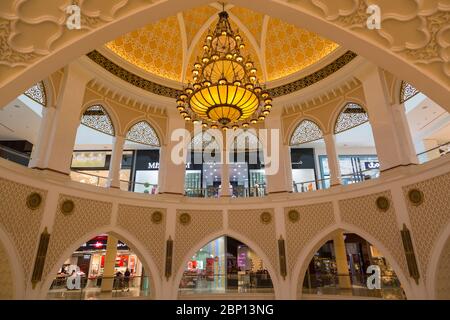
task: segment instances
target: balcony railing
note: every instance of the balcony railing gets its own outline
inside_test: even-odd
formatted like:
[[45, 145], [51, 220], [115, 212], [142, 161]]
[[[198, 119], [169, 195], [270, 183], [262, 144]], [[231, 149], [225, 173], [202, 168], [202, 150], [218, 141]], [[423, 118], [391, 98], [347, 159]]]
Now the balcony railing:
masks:
[[417, 154], [417, 157], [420, 164], [422, 164], [435, 159], [440, 158], [440, 157], [445, 155], [450, 154], [450, 142], [448, 142], [438, 146]]
[[[364, 274], [348, 275], [341, 275], [328, 273], [320, 274], [316, 274], [307, 272], [303, 285], [303, 294], [333, 295], [346, 296], [356, 296], [387, 299], [397, 299], [404, 300], [406, 297], [398, 279], [395, 275], [384, 275], [380, 277], [380, 289], [369, 289], [367, 284], [368, 276]], [[350, 288], [344, 288], [339, 285], [339, 280], [345, 280], [345, 282], [350, 282], [351, 286]]]
[[30, 155], [26, 153], [20, 152], [11, 148], [0, 145], [0, 157], [5, 159], [19, 164], [24, 166], [28, 166], [30, 159]]
[[217, 274], [211, 275], [191, 273], [186, 273], [184, 274], [179, 286], [179, 295], [205, 294], [246, 293], [273, 293], [274, 291], [272, 282], [269, 273], [247, 272], [243, 273]]
[[[123, 276], [105, 277], [87, 277], [83, 275], [79, 277], [79, 287], [76, 280], [70, 280], [67, 275], [58, 275], [53, 281], [47, 295], [48, 300], [49, 299], [84, 300], [91, 299], [131, 298], [142, 297], [150, 297], [150, 278], [147, 276], [132, 276], [127, 279]], [[112, 290], [109, 292], [102, 292], [101, 289], [102, 282], [107, 280], [112, 281]], [[71, 287], [68, 286], [68, 280], [73, 283]]]
[[[266, 194], [266, 190], [265, 186], [254, 187], [248, 188], [241, 186], [233, 186], [230, 190], [230, 194], [232, 198], [237, 198], [260, 197], [264, 197]], [[187, 197], [200, 198], [219, 198], [221, 189], [218, 187], [211, 186], [206, 188], [185, 188], [185, 194]]]

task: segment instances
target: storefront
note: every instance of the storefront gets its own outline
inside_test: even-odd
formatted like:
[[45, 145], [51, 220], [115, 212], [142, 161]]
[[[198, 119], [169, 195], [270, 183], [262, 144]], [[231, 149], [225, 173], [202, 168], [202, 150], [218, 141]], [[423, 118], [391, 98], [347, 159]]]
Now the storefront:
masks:
[[273, 287], [268, 271], [265, 268], [262, 259], [256, 255], [254, 251], [244, 244], [230, 237], [220, 237], [199, 250], [187, 264], [179, 287], [181, 292], [202, 293], [202, 292], [221, 293], [232, 290], [240, 292], [246, 292], [258, 290], [266, 290], [271, 291]]
[[294, 192], [304, 192], [316, 190], [322, 186], [318, 185], [316, 170], [314, 150], [313, 148], [291, 148], [291, 154], [292, 176], [293, 182]]
[[[339, 155], [339, 160], [342, 184], [346, 185], [371, 179], [375, 179], [379, 177], [379, 172], [380, 164], [377, 155]], [[326, 155], [320, 155], [319, 160], [321, 176], [328, 180], [329, 174], [328, 159]], [[327, 187], [329, 187], [329, 181], [327, 181]]]
[[[157, 194], [159, 163], [159, 150], [155, 149], [150, 150], [128, 150], [123, 152], [120, 174], [121, 185], [121, 189], [124, 190], [142, 193]], [[102, 151], [91, 150], [89, 151], [75, 151], [72, 158], [71, 173], [72, 180], [104, 187], [107, 186], [111, 157], [111, 151]]]
[[[349, 233], [344, 235], [348, 267], [348, 272], [351, 283], [354, 289], [367, 289], [367, 270], [369, 266], [376, 265], [380, 267], [381, 275], [380, 273], [382, 290], [377, 292], [370, 292], [370, 294], [383, 295], [383, 290], [392, 293], [394, 297], [403, 298], [403, 292], [401, 288], [400, 283], [394, 271], [385, 258], [374, 246], [356, 234]], [[320, 288], [330, 289], [339, 287], [339, 279], [334, 249], [333, 241], [328, 241], [316, 252], [311, 261], [304, 278], [303, 287], [308, 290], [307, 293], [315, 292]], [[329, 291], [335, 295], [337, 291]], [[366, 292], [363, 290], [360, 293]]]
[[[201, 153], [192, 152], [186, 166], [185, 187], [187, 196], [193, 196], [218, 197], [222, 186], [222, 160], [219, 154], [204, 155]], [[256, 152], [242, 152], [242, 153], [230, 155], [229, 173], [230, 181], [229, 185], [232, 190], [232, 197], [260, 196], [264, 195], [266, 184], [264, 166], [261, 155]]]
[[[57, 275], [51, 286], [50, 290], [55, 289], [67, 289], [67, 279], [71, 274], [74, 269], [81, 279], [81, 288], [100, 288], [104, 270], [107, 245], [107, 235], [100, 235], [83, 244], [66, 260], [58, 271]], [[117, 245], [117, 252], [115, 261], [114, 274], [121, 273], [123, 275], [128, 268], [132, 278], [136, 278], [139, 282], [143, 272], [143, 267], [141, 262], [138, 258], [128, 247], [125, 243], [119, 241]]]

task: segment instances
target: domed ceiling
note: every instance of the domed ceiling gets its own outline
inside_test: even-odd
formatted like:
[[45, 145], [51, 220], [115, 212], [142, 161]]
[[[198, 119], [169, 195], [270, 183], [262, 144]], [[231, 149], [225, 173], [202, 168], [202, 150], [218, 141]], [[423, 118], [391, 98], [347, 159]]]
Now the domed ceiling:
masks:
[[[218, 13], [222, 10], [218, 4], [212, 4], [180, 13], [126, 34], [106, 44], [107, 48], [124, 60], [149, 73], [161, 77], [179, 82], [189, 80], [193, 63], [202, 52], [203, 42], [209, 29], [213, 29], [217, 21]], [[338, 48], [337, 44], [314, 33], [301, 29], [277, 19], [244, 8], [228, 5], [226, 9], [230, 15], [232, 27], [238, 29], [243, 37], [246, 47], [243, 51], [244, 56], [250, 55], [253, 59], [258, 70], [258, 77], [266, 81], [277, 80], [296, 73], [318, 62]]]

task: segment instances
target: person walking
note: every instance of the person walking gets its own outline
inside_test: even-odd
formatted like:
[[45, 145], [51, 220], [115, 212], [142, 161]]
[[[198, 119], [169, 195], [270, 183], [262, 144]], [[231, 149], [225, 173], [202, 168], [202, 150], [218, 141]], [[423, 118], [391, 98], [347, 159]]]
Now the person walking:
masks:
[[128, 293], [130, 291], [129, 286], [130, 276], [131, 274], [128, 268], [127, 268], [124, 274], [124, 288], [126, 288]]

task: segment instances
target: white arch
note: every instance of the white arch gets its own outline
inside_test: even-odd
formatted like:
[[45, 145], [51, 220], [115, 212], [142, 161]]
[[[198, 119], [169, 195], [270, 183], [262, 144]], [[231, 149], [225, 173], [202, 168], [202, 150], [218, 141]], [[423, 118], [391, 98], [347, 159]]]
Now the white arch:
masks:
[[442, 256], [443, 250], [447, 242], [450, 238], [450, 223], [448, 223], [445, 229], [441, 233], [437, 239], [435, 243], [431, 252], [430, 258], [427, 270], [422, 272], [426, 272], [426, 277], [427, 281], [426, 286], [427, 292], [431, 299], [437, 299], [436, 285], [437, 279], [438, 274], [437, 273], [441, 256]]
[[[228, 229], [215, 232], [206, 236], [200, 241], [195, 244], [187, 253], [183, 258], [181, 266], [175, 271], [172, 291], [175, 299], [178, 295], [179, 286], [184, 272], [185, 264], [194, 254], [207, 244], [212, 241], [222, 236], [228, 236], [233, 238], [245, 244], [251, 248], [264, 262], [264, 264], [267, 268], [271, 278], [274, 290], [275, 295], [275, 299], [280, 296], [280, 286], [278, 282], [278, 273], [275, 271], [277, 270], [271, 263], [268, 257], [264, 252], [255, 242], [243, 235], [232, 230]], [[176, 247], [176, 237], [174, 241]]]
[[383, 244], [370, 234], [358, 227], [347, 223], [339, 223], [328, 227], [320, 232], [312, 239], [308, 243], [303, 249], [298, 256], [292, 272], [292, 283], [294, 284], [291, 288], [291, 296], [294, 297], [301, 298], [302, 292], [297, 292], [298, 285], [300, 280], [303, 281], [307, 266], [308, 266], [314, 254], [326, 241], [330, 239], [333, 233], [339, 230], [344, 230], [348, 232], [356, 234], [375, 246], [387, 259], [397, 275], [404, 290], [407, 298], [413, 297], [409, 280], [403, 272], [398, 263], [388, 249]]
[[0, 224], [0, 242], [3, 246], [6, 252], [9, 263], [10, 270], [13, 278], [13, 287], [14, 291], [13, 298], [16, 299], [25, 299], [25, 281], [27, 280], [21, 262], [21, 260], [15, 246], [9, 237], [6, 231], [5, 232], [3, 228]]
[[106, 112], [112, 124], [114, 132], [115, 137], [116, 136], [121, 132], [121, 128], [119, 119], [117, 114], [113, 108], [103, 99], [93, 99], [84, 103], [81, 109], [80, 115], [80, 119], [82, 117], [87, 109], [95, 105], [100, 105]]
[[[308, 116], [302, 115], [301, 117], [300, 115], [300, 120], [294, 121], [293, 123], [288, 130], [289, 134], [288, 136], [289, 146], [297, 146], [291, 144], [293, 136], [296, 131], [303, 122], [306, 121], [312, 122], [314, 124], [318, 127], [321, 133], [323, 139], [324, 131], [320, 122], [316, 121], [314, 116]], [[317, 139], [317, 140], [308, 141], [303, 143], [307, 143], [319, 140], [321, 139]]]
[[[350, 28], [342, 28], [337, 22], [329, 21], [313, 10], [309, 10], [293, 4], [274, 0], [249, 1], [245, 0], [232, 0], [231, 3], [282, 19], [286, 22], [301, 28], [307, 27], [311, 31], [333, 40], [366, 57], [383, 68], [388, 70], [402, 79], [415, 79], [419, 89], [445, 108], [450, 111], [449, 102], [447, 98], [449, 84], [439, 80], [438, 76], [432, 71], [425, 73], [425, 68], [413, 62], [403, 58], [400, 52], [393, 50], [355, 32]], [[43, 75], [45, 76], [65, 65], [70, 61], [91, 50], [102, 45], [106, 42], [134, 29], [141, 27], [147, 23], [156, 21], [184, 10], [188, 10], [197, 6], [207, 4], [210, 0], [170, 0], [144, 6], [141, 10], [136, 10], [126, 16], [84, 34], [77, 39], [61, 43], [57, 50], [39, 58], [35, 63], [12, 74], [9, 80], [2, 83], [3, 87], [0, 91], [0, 105], [4, 105], [34, 82], [38, 81], [37, 77]]]
[[71, 256], [74, 251], [83, 243], [91, 239], [100, 234], [112, 234], [120, 240], [123, 240], [132, 251], [136, 253], [143, 264], [145, 269], [150, 276], [150, 282], [151, 288], [150, 293], [150, 297], [154, 299], [160, 298], [162, 288], [161, 277], [157, 266], [153, 260], [153, 258], [147, 254], [144, 254], [146, 251], [144, 246], [137, 238], [127, 231], [116, 226], [103, 226], [87, 233], [72, 243], [61, 255], [55, 264], [51, 268], [48, 274], [43, 276], [44, 281], [42, 283], [39, 293], [39, 299], [45, 299], [54, 278], [58, 270], [67, 258]]
[[143, 116], [130, 121], [125, 127], [124, 135], [126, 139], [126, 137], [131, 129], [136, 125], [142, 122], [144, 122], [148, 124], [154, 131], [158, 140], [159, 144], [158, 148], [159, 147], [160, 147], [164, 144], [163, 141], [165, 140], [161, 139], [165, 136], [162, 133], [161, 128], [153, 121], [147, 117]]

